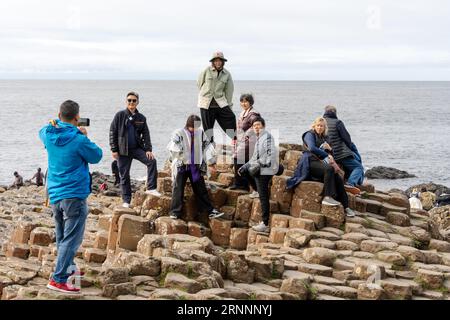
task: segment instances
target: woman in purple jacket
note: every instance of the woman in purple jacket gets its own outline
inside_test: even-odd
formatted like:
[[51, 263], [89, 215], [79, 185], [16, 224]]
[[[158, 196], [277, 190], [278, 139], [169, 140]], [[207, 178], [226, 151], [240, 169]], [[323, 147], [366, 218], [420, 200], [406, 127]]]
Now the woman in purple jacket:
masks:
[[[247, 179], [239, 175], [238, 172], [242, 165], [248, 162], [253, 152], [256, 141], [256, 137], [252, 129], [252, 124], [255, 119], [260, 117], [260, 114], [253, 108], [254, 98], [251, 94], [242, 94], [240, 97], [240, 104], [243, 109], [238, 119], [237, 130], [237, 142], [233, 154], [234, 162], [235, 182], [229, 189], [240, 189], [249, 191], [249, 183]], [[250, 195], [253, 197], [258, 197], [256, 190]]]

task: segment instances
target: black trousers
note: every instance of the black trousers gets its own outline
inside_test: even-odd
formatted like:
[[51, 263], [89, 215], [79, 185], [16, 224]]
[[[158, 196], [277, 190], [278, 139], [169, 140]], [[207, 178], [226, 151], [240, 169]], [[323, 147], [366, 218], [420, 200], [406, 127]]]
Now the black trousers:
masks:
[[213, 133], [214, 125], [216, 120], [224, 132], [232, 139], [236, 139], [236, 127], [237, 127], [235, 115], [229, 106], [227, 106], [222, 108], [218, 107], [211, 107], [207, 109], [200, 108], [201, 113], [202, 125], [206, 135], [212, 143], [214, 140], [214, 131]]
[[339, 175], [335, 173], [334, 168], [318, 160], [310, 160], [310, 175], [314, 178], [323, 182], [324, 183], [323, 196], [329, 196], [340, 202], [344, 208], [348, 208], [348, 196], [345, 190], [343, 181]]
[[248, 181], [252, 188], [258, 192], [261, 205], [262, 215], [262, 219], [265, 225], [267, 226], [269, 222], [270, 214], [270, 191], [269, 187], [273, 176], [271, 175], [258, 175], [253, 177], [247, 173], [244, 175]]
[[173, 185], [172, 194], [171, 213], [175, 215], [180, 218], [182, 214], [185, 186], [188, 178], [190, 180], [195, 197], [200, 210], [208, 211], [206, 212], [211, 213], [213, 209], [214, 209], [209, 198], [204, 179], [201, 175], [200, 180], [194, 183], [193, 180], [192, 175], [190, 170], [184, 170], [177, 173], [176, 179]]
[[237, 158], [234, 158], [234, 164], [235, 186], [239, 187], [240, 188], [248, 190], [249, 188], [249, 182], [247, 177], [245, 176], [241, 176], [238, 174], [238, 170], [244, 165], [242, 164], [238, 164]]
[[129, 156], [120, 156], [118, 162], [119, 171], [120, 179], [120, 185], [122, 196], [124, 202], [130, 203], [132, 196], [130, 177], [130, 171], [132, 160], [135, 159], [147, 166], [147, 189], [150, 190], [156, 189], [157, 185], [157, 164], [156, 159], [148, 159], [144, 150], [139, 148], [134, 149], [128, 149]]

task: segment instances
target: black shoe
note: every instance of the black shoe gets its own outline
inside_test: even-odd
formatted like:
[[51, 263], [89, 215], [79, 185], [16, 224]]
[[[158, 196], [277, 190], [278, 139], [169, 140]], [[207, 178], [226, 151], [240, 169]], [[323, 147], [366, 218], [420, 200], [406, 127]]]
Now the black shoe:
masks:
[[209, 183], [206, 183], [206, 188], [212, 191], [216, 191], [217, 189], [218, 188], [214, 185]]
[[242, 186], [234, 184], [230, 186], [229, 189], [230, 190], [243, 190], [248, 192], [249, 191], [249, 187]]

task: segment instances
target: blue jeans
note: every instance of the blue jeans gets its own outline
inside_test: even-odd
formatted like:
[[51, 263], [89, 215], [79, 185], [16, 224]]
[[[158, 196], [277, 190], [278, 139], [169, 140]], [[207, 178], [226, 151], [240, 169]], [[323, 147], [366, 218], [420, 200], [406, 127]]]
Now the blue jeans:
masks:
[[88, 213], [87, 200], [83, 199], [74, 198], [72, 199], [65, 199], [51, 205], [55, 220], [56, 239], [57, 247], [57, 260], [53, 276], [53, 280], [59, 283], [66, 283], [68, 278], [72, 272], [76, 270], [74, 259], [77, 251], [81, 244], [83, 239], [86, 221]]
[[352, 186], [362, 185], [362, 184], [364, 180], [364, 170], [362, 164], [354, 158], [352, 157], [349, 157], [336, 161], [343, 166], [346, 174], [347, 177], [348, 175], [347, 184], [348, 184]]

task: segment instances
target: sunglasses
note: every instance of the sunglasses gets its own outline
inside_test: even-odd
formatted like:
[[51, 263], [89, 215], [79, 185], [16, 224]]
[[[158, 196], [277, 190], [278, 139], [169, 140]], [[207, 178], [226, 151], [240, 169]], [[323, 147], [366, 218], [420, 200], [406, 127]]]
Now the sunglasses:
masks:
[[136, 103], [137, 101], [137, 99], [127, 99], [128, 103], [132, 103], [130, 102]]

